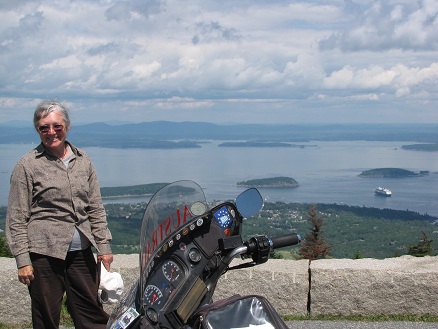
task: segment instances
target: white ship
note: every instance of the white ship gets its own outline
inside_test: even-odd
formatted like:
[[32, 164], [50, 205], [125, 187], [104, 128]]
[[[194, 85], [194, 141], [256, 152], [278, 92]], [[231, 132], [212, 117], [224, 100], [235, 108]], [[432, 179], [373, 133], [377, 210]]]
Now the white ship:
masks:
[[374, 191], [376, 195], [389, 197], [393, 194], [392, 193], [389, 189], [382, 187], [377, 187]]

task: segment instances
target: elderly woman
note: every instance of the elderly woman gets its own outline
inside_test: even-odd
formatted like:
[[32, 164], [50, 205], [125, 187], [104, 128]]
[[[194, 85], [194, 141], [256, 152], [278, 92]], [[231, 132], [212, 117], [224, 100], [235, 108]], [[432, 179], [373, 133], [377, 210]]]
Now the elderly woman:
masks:
[[108, 271], [113, 258], [110, 246], [111, 235], [108, 229], [105, 211], [102, 202], [96, 173], [91, 160], [85, 152], [66, 141], [67, 133], [70, 127], [70, 121], [67, 109], [60, 103], [53, 101], [45, 101], [37, 106], [34, 115], [34, 126], [41, 139], [40, 145], [21, 158], [16, 165], [12, 174], [6, 222], [6, 237], [17, 264], [19, 281], [28, 286], [32, 304], [32, 314], [33, 328], [58, 328], [63, 297], [66, 292], [68, 307], [76, 328], [105, 328], [108, 316], [98, 299], [98, 290], [99, 280], [97, 266], [91, 247], [96, 248], [98, 261], [102, 262]]

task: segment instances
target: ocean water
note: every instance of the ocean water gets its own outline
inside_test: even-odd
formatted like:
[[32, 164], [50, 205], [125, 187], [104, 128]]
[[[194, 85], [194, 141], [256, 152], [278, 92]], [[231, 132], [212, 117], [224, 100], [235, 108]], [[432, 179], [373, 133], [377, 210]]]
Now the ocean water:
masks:
[[[219, 147], [220, 141], [209, 141], [200, 148], [192, 149], [158, 150], [148, 149], [118, 149], [94, 147], [84, 148], [92, 158], [102, 187], [121, 186], [162, 182], [171, 182], [184, 179], [194, 180], [204, 189], [208, 200], [222, 200], [235, 198], [244, 189], [237, 186], [237, 182], [251, 179], [281, 176], [293, 177], [301, 186], [291, 189], [260, 189], [262, 196], [268, 201], [333, 203], [350, 205], [415, 211], [438, 216], [438, 152], [408, 151], [401, 149], [402, 145], [410, 143], [393, 141], [388, 142], [348, 141], [299, 143], [305, 148], [253, 148]], [[36, 145], [27, 144], [0, 144], [0, 205], [7, 205], [10, 174], [17, 160]], [[362, 178], [357, 176], [364, 170], [386, 167], [402, 168], [414, 171], [426, 170], [430, 171], [430, 176], [404, 178], [400, 179]], [[394, 195], [389, 198], [375, 196], [373, 190], [378, 186], [388, 187]], [[127, 203], [147, 201], [146, 197], [105, 199], [105, 202], [118, 202]]]

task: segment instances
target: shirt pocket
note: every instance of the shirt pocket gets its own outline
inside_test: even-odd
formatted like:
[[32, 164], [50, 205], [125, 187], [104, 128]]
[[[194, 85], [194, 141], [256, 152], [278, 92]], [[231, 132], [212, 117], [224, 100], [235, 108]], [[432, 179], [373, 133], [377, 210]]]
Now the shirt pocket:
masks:
[[33, 201], [39, 204], [51, 203], [59, 201], [65, 200], [66, 194], [69, 189], [69, 181], [67, 177], [66, 172], [61, 169], [55, 167], [46, 168], [42, 167], [35, 170], [35, 176], [33, 186]]

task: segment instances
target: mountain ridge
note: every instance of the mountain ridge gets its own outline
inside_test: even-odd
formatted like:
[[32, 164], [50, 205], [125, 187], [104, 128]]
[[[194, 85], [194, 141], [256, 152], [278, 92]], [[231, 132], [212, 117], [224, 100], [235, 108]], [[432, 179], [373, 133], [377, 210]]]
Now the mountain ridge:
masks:
[[[395, 124], [391, 125], [383, 124], [220, 124], [204, 122], [192, 122], [152, 121], [148, 122], [113, 125], [103, 122], [73, 125], [69, 132], [69, 139], [78, 145], [85, 146], [120, 147], [150, 147], [151, 141], [230, 140], [246, 140], [258, 142], [291, 142], [363, 140], [368, 141], [402, 141], [428, 143], [438, 143], [438, 125], [432, 124]], [[15, 121], [7, 123], [0, 123], [0, 143], [34, 143], [39, 141], [38, 136], [34, 130], [31, 123], [21, 126], [21, 122]], [[187, 147], [182, 144], [175, 147]]]

